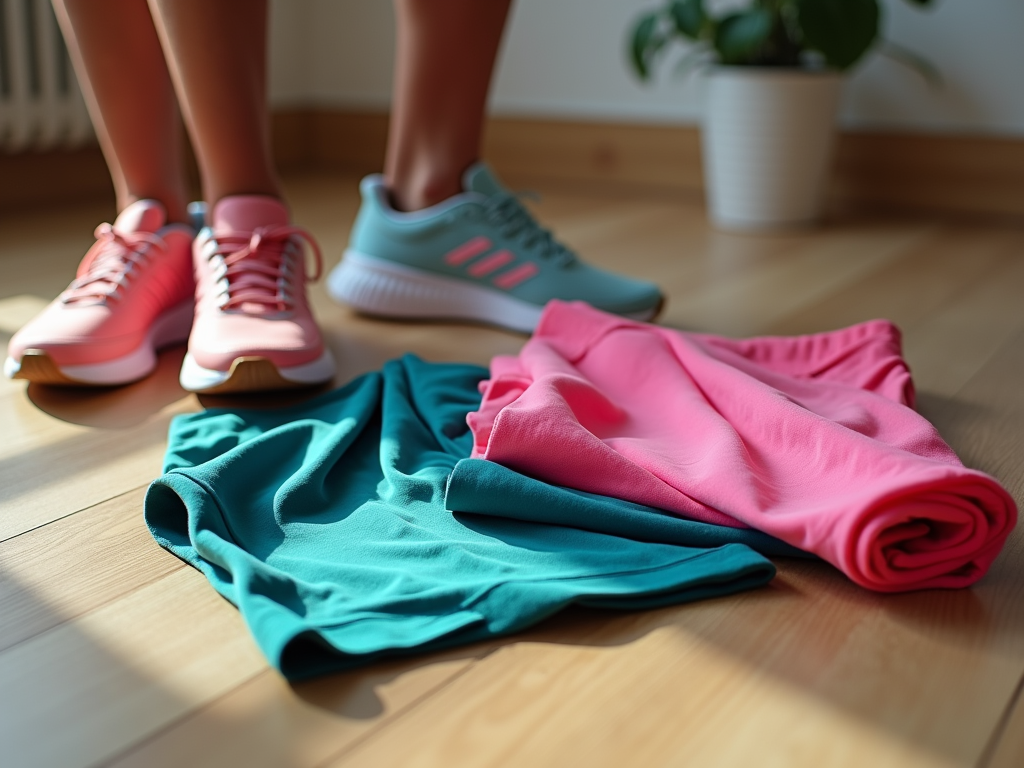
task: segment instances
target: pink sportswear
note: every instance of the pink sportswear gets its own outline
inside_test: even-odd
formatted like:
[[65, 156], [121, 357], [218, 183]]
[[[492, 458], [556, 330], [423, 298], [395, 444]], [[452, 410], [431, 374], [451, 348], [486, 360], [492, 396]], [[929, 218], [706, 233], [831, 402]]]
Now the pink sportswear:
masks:
[[533, 336], [517, 357], [495, 357], [489, 381], [482, 382], [483, 404], [467, 418], [475, 438], [474, 457], [492, 460], [547, 482], [666, 509], [699, 521], [758, 529], [826, 559], [863, 587], [888, 592], [937, 587], [965, 587], [980, 578], [995, 559], [1016, 521], [1016, 503], [995, 479], [964, 467], [930, 423], [912, 409], [914, 393], [909, 371], [901, 356], [899, 329], [885, 320], [875, 320], [832, 332], [792, 338], [769, 337], [740, 340], [671, 330], [606, 314], [581, 303], [550, 302]]

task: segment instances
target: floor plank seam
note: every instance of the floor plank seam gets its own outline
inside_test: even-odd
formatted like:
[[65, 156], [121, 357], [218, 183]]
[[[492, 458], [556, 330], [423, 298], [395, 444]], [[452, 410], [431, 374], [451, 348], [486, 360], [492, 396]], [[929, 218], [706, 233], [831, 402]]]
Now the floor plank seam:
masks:
[[150, 485], [149, 480], [147, 482], [133, 487], [127, 490], [96, 502], [85, 507], [76, 510], [15, 534], [6, 538], [0, 539], [0, 545], [53, 524], [94, 508], [103, 504], [108, 503], [129, 494], [137, 491]]
[[1006, 333], [1003, 340], [978, 368], [974, 374], [957, 390], [951, 399], [956, 400], [961, 399], [962, 394], [983, 374], [987, 366], [1008, 350], [1012, 350], [1019, 347], [1024, 339], [1024, 316], [1011, 330]]
[[[199, 716], [216, 706], [219, 702], [234, 694], [242, 688], [267, 675], [279, 673], [268, 667], [241, 681], [233, 687], [198, 707], [182, 714], [115, 754], [86, 768], [106, 768], [122, 760], [141, 749], [162, 735], [171, 731], [187, 720]], [[498, 648], [493, 648], [486, 653], [449, 678], [400, 709], [392, 715], [338, 752], [332, 754], [313, 768], [319, 768], [337, 759], [348, 751], [358, 746], [375, 733], [389, 725], [425, 700], [439, 692], [466, 673], [476, 664], [491, 655]]]
[[[964, 393], [968, 391], [985, 373], [988, 366], [1008, 351], [1020, 347], [1024, 339], [1024, 319], [1021, 319], [1011, 330], [1007, 332], [1001, 343], [978, 366], [976, 370], [955, 392], [949, 399], [953, 401], [962, 401]], [[997, 477], [997, 479], [1013, 493], [1007, 479]], [[957, 451], [958, 457], [961, 452]], [[977, 469], [980, 467], [971, 467]]]
[[80, 619], [130, 596], [138, 591], [169, 577], [176, 574], [188, 565], [184, 562], [180, 562], [171, 570], [155, 578], [139, 584], [130, 590], [108, 600], [104, 601], [81, 613], [68, 616], [59, 622], [43, 630], [3, 648], [0, 648], [0, 657], [24, 644], [37, 639], [73, 621]]
[[488, 658], [504, 645], [498, 644], [435, 687], [396, 711], [393, 715], [377, 725], [372, 727], [339, 750], [318, 763], [312, 768], [325, 768], [352, 753], [382, 731], [391, 726], [415, 710], [422, 704], [440, 693], [474, 669], [477, 665]]
[[[972, 279], [959, 285], [959, 292], [961, 296], [991, 280], [994, 273], [1011, 270], [1013, 265], [1009, 257], [1014, 251], [1012, 245], [1006, 245], [1006, 253], [1000, 257], [988, 268], [974, 275]], [[908, 245], [900, 254], [885, 262], [879, 264], [878, 267], [858, 277], [854, 284], [863, 284], [877, 278], [878, 274], [895, 266], [915, 258], [921, 245], [915, 242]], [[817, 304], [825, 304], [834, 297], [842, 295], [851, 289], [851, 285], [845, 285], [809, 305], [801, 305], [770, 322], [771, 329], [783, 326]], [[947, 308], [941, 303], [933, 309], [910, 323], [900, 323], [899, 328], [904, 334], [924, 326]], [[933, 236], [940, 236], [943, 232], [943, 228], [938, 228]], [[872, 319], [863, 316], [863, 320]]]
[[[1007, 244], [1005, 253], [993, 259], [994, 263], [988, 268], [977, 274], [970, 280], [958, 284], [957, 293], [958, 298], [964, 297], [998, 277], [1015, 269], [1014, 257], [1016, 250], [1013, 245]], [[943, 313], [949, 306], [944, 303], [940, 303], [934, 309], [906, 326], [903, 330], [908, 332], [926, 326], [935, 316]]]
[[1022, 674], [1012, 695], [1003, 711], [982, 751], [976, 764], [976, 768], [988, 768], [1004, 735], [1013, 711], [1020, 701], [1024, 687], [1024, 674]]
[[943, 228], [930, 226], [922, 228], [920, 233], [887, 259], [882, 261], [863, 273], [858, 275], [851, 281], [846, 282], [830, 291], [824, 296], [818, 297], [799, 305], [792, 311], [770, 322], [773, 326], [789, 317], [808, 310], [818, 304], [825, 304], [832, 299], [850, 291], [858, 285], [877, 279], [880, 274], [913, 259], [920, 248], [924, 247], [926, 243], [940, 234]]
[[[1007, 273], [1011, 273], [1017, 268], [1009, 247], [1008, 252], [993, 268], [966, 284], [962, 284], [958, 293], [960, 298], [967, 296], [973, 291], [984, 286], [995, 278], [1001, 277]], [[916, 331], [932, 322], [936, 316], [941, 314], [948, 309], [948, 305], [940, 304], [935, 309], [904, 328], [904, 332]], [[1008, 337], [1016, 333], [1016, 329], [1007, 333]], [[1017, 327], [1024, 324], [1024, 320]]]
[[86, 767], [87, 768], [106, 768], [122, 760], [141, 749], [151, 742], [193, 717], [200, 715], [240, 689], [265, 675], [275, 673], [271, 668], [267, 667], [242, 680], [236, 685], [198, 707], [187, 711], [167, 722], [116, 753]]

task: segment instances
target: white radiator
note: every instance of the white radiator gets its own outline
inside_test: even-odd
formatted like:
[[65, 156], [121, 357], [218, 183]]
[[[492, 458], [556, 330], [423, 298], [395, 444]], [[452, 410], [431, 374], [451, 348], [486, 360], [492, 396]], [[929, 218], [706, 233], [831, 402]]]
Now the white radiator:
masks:
[[8, 152], [76, 146], [92, 140], [93, 130], [49, 0], [0, 0], [0, 150]]

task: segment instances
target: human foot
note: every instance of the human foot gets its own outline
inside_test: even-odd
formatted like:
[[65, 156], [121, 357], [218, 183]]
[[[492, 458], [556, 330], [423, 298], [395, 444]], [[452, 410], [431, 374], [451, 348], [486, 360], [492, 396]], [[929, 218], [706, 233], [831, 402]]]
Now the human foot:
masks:
[[[304, 284], [320, 275], [320, 253], [315, 240], [303, 229], [290, 225], [288, 213], [283, 203], [273, 197], [249, 195], [224, 198], [213, 207], [210, 226], [204, 229], [195, 240], [193, 252], [197, 285], [195, 319], [180, 377], [181, 385], [187, 390], [206, 393], [222, 393], [279, 389], [319, 384], [333, 378], [335, 366], [308, 305]], [[316, 262], [316, 272], [308, 278], [306, 273], [303, 239], [312, 247]]]
[[502, 186], [483, 163], [468, 168], [463, 180], [464, 192], [427, 209], [404, 214], [391, 207], [382, 176], [368, 176], [361, 184], [363, 202], [344, 258], [328, 277], [328, 291], [333, 298], [368, 314], [400, 318], [469, 319], [528, 333], [534, 329], [544, 306], [551, 299], [582, 300], [602, 310], [640, 320], [651, 320], [660, 310], [664, 298], [655, 284], [618, 275], [587, 265], [536, 223], [516, 197]]
[[101, 224], [96, 231], [96, 241], [80, 264], [76, 278], [64, 292], [11, 338], [4, 366], [5, 375], [44, 384], [83, 385], [121, 385], [145, 377], [156, 367], [156, 350], [187, 339], [192, 321], [194, 285], [190, 258], [194, 229], [184, 224], [166, 224], [165, 208], [155, 200], [141, 200], [126, 207], [112, 224]]

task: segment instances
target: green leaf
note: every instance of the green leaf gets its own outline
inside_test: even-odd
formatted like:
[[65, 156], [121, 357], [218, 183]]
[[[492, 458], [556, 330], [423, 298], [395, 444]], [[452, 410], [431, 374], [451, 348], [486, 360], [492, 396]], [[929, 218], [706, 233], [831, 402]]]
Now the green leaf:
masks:
[[728, 15], [719, 22], [715, 30], [714, 45], [723, 64], [740, 64], [751, 63], [771, 34], [774, 19], [771, 11], [763, 8], [752, 9]]
[[664, 46], [667, 40], [660, 30], [660, 16], [656, 13], [651, 13], [640, 18], [634, 29], [630, 47], [631, 61], [636, 72], [641, 80], [648, 80], [650, 76], [650, 66], [653, 59]]
[[677, 31], [682, 35], [695, 40], [699, 38], [706, 22], [707, 18], [703, 5], [703, 0], [674, 0], [669, 7], [669, 12]]
[[931, 87], [938, 88], [943, 85], [942, 75], [937, 68], [924, 58], [912, 51], [899, 45], [883, 39], [879, 44], [878, 52], [914, 70], [926, 80]]
[[819, 51], [824, 57], [828, 65], [841, 70], [848, 68], [858, 61], [871, 46], [878, 35], [880, 12], [877, 0], [797, 0], [797, 19], [802, 32], [804, 45], [809, 49]]
[[706, 44], [702, 43], [697, 43], [694, 47], [682, 56], [677, 62], [673, 70], [673, 74], [678, 77], [687, 77], [694, 70], [705, 64], [708, 54]]

